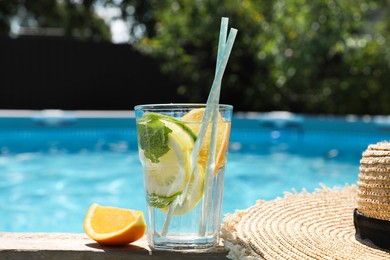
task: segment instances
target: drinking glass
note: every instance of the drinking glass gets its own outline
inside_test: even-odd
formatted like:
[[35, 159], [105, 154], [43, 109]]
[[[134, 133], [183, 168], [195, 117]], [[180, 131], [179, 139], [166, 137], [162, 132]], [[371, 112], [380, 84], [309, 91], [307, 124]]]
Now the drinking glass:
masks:
[[[214, 122], [218, 122], [213, 131], [211, 119], [205, 132], [204, 137], [198, 136], [201, 128], [203, 115], [206, 108], [206, 104], [150, 104], [135, 106], [137, 125], [138, 145], [139, 157], [143, 168], [145, 197], [147, 204], [148, 240], [151, 247], [158, 249], [203, 249], [213, 247], [219, 243], [219, 230], [221, 222], [221, 218], [225, 169], [233, 107], [229, 105], [217, 105], [218, 116], [213, 117]], [[198, 149], [196, 143], [198, 139]]]

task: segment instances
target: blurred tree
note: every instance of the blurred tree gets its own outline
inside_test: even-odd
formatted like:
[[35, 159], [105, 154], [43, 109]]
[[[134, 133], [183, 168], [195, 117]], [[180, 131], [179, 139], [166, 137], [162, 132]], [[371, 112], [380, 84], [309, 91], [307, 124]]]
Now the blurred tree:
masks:
[[[131, 42], [139, 49], [161, 61], [161, 69], [170, 76], [177, 87], [177, 94], [191, 102], [205, 102], [214, 76], [220, 17], [225, 16], [230, 18], [230, 26], [236, 27], [239, 31], [224, 78], [221, 98], [223, 102], [234, 104], [237, 110], [284, 110], [309, 113], [325, 113], [390, 114], [390, 0], [247, 0], [174, 0], [170, 1], [148, 0], [43, 0], [38, 1], [10, 0], [0, 2], [0, 32], [9, 33], [13, 21], [18, 21], [20, 25], [30, 27], [56, 27], [63, 28], [65, 35], [89, 39], [110, 39], [109, 23], [119, 19], [128, 25]], [[104, 19], [97, 15], [97, 6], [119, 10], [116, 14]]]
[[344, 1], [338, 0], [278, 0], [274, 1], [260, 0], [205, 0], [201, 1], [177, 0], [165, 5], [161, 5], [153, 11], [155, 26], [154, 33], [142, 39], [138, 45], [142, 50], [161, 59], [163, 70], [171, 75], [177, 81], [179, 94], [187, 97], [190, 101], [201, 102], [205, 101], [213, 78], [220, 17], [226, 16], [231, 18], [230, 25], [240, 30], [230, 59], [223, 83], [222, 100], [234, 104], [238, 109], [249, 110], [288, 110], [296, 112], [317, 113], [331, 113], [386, 114], [390, 113], [390, 82], [389, 13], [389, 1], [367, 0]]
[[113, 19], [121, 19], [127, 23], [130, 30], [130, 38], [136, 41], [143, 37], [154, 37], [156, 33], [157, 14], [160, 9], [166, 8], [168, 4], [167, 1], [151, 0], [109, 0], [101, 2], [106, 7], [116, 7], [120, 9], [120, 16]]
[[97, 15], [95, 11], [94, 1], [90, 0], [71, 1], [71, 0], [60, 1], [44, 0], [35, 1], [21, 0], [10, 0], [8, 1], [0, 1], [0, 33], [7, 35], [11, 33], [11, 26], [17, 25], [23, 28], [35, 29], [38, 31], [43, 28], [56, 28], [61, 29], [64, 36], [75, 37], [84, 39], [103, 40], [111, 40], [111, 33], [109, 27], [102, 18]]

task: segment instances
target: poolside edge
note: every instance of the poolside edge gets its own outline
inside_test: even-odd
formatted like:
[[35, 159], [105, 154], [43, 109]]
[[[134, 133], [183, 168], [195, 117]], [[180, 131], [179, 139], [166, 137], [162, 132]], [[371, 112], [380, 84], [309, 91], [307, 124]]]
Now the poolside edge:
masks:
[[151, 250], [147, 243], [145, 237], [138, 241], [130, 245], [123, 247], [109, 247], [100, 245], [93, 241], [83, 234], [53, 233], [22, 233], [0, 232], [0, 259], [86, 259], [148, 259], [152, 257], [155, 259], [164, 259], [168, 258], [173, 260], [177, 259], [181, 259], [185, 256], [186, 259], [226, 259], [227, 252], [222, 246], [206, 251], [192, 250], [194, 251], [161, 251]]

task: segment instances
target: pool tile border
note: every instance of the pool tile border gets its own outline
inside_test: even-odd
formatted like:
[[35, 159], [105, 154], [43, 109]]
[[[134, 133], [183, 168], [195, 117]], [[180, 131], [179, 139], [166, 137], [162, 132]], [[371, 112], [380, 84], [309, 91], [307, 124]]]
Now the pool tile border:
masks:
[[88, 238], [85, 234], [63, 233], [22, 233], [0, 232], [0, 259], [33, 259], [31, 260], [40, 259], [109, 259], [107, 260], [116, 259], [149, 259], [153, 257], [153, 259], [170, 259], [174, 260], [179, 259], [226, 259], [227, 252], [223, 246], [208, 250], [174, 251], [163, 251], [153, 250], [149, 247], [145, 237], [138, 241], [130, 245], [121, 247], [113, 247], [103, 246]]

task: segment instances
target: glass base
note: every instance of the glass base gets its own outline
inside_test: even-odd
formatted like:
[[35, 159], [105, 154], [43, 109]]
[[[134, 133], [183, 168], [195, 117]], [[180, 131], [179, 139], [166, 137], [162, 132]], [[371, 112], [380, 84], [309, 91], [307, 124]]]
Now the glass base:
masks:
[[217, 246], [217, 238], [214, 236], [205, 236], [203, 237], [187, 235], [176, 235], [172, 234], [174, 235], [169, 235], [164, 237], [150, 236], [148, 238], [150, 246], [158, 250], [187, 250], [204, 249], [208, 249]]

